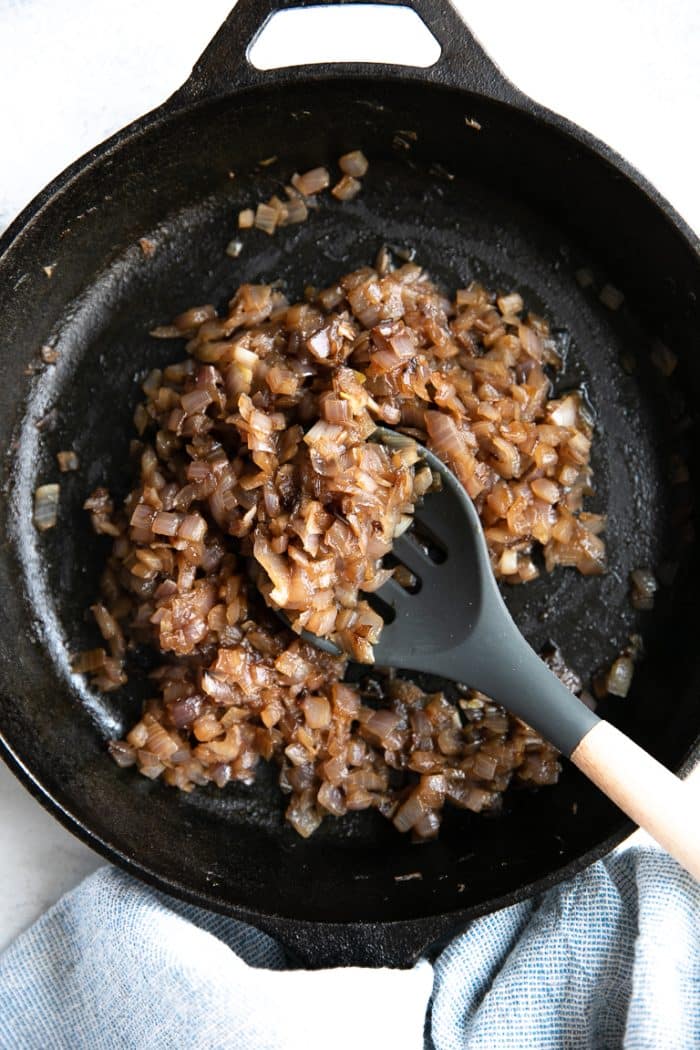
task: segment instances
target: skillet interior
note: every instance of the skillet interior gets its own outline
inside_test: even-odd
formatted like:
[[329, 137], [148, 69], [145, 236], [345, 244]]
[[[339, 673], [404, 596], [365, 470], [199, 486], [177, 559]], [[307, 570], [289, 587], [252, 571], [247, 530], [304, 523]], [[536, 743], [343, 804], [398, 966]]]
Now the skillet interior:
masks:
[[[235, 914], [265, 913], [328, 922], [402, 920], [453, 912], [458, 919], [524, 894], [533, 882], [560, 877], [605, 851], [628, 827], [617, 810], [570, 767], [555, 790], [511, 794], [499, 821], [450, 812], [438, 842], [414, 848], [378, 817], [330, 820], [306, 843], [282, 823], [282, 801], [270, 775], [253, 786], [182, 794], [115, 767], [105, 755], [105, 739], [132, 721], [144, 693], [135, 675], [121, 692], [99, 697], [69, 673], [66, 653], [97, 644], [85, 610], [95, 596], [104, 547], [91, 533], [81, 503], [95, 485], [105, 482], [124, 493], [131, 418], [143, 373], [177, 354], [177, 346], [148, 339], [147, 330], [195, 302], [222, 302], [243, 280], [281, 279], [292, 295], [371, 260], [382, 241], [415, 248], [418, 259], [450, 290], [472, 278], [523, 291], [528, 305], [552, 318], [571, 343], [562, 388], [584, 383], [597, 418], [595, 508], [609, 513], [610, 572], [594, 580], [563, 570], [507, 595], [517, 620], [536, 648], [552, 638], [584, 677], [611, 661], [632, 630], [642, 629], [648, 651], [627, 700], [610, 703], [603, 712], [676, 769], [697, 738], [700, 723], [693, 615], [697, 568], [683, 523], [690, 487], [668, 485], [668, 456], [697, 440], [691, 409], [700, 380], [693, 344], [698, 328], [698, 258], [651, 199], [589, 148], [507, 106], [433, 87], [337, 80], [253, 92], [148, 126], [124, 139], [40, 209], [0, 264], [1, 427], [8, 536], [0, 557], [6, 624], [0, 642], [3, 694], [0, 722], [6, 742], [46, 792], [96, 840], [165, 887]], [[291, 172], [328, 161], [360, 145], [371, 160], [361, 197], [343, 206], [326, 201], [308, 223], [268, 238], [258, 231], [246, 235], [239, 260], [224, 255], [238, 208], [268, 196]], [[81, 471], [63, 477], [59, 526], [41, 537], [31, 527], [31, 499], [35, 485], [57, 479], [55, 451], [72, 446], [80, 455]], [[628, 603], [628, 572], [636, 566], [681, 562], [673, 586], [662, 590], [653, 613], [635, 614]], [[625, 308], [613, 314], [573, 278], [582, 265], [626, 291]], [[668, 385], [648, 363], [650, 338], [661, 335], [682, 358], [676, 382]], [[60, 349], [59, 364], [25, 375], [45, 342]], [[158, 244], [154, 257], [145, 259], [136, 240], [147, 234]], [[415, 132], [406, 149], [393, 143], [398, 130]], [[257, 161], [277, 154], [280, 162], [256, 173]], [[637, 361], [633, 376], [620, 367], [623, 354]], [[465, 126], [465, 114], [481, 122], [481, 132]], [[40, 267], [57, 262], [50, 280]]]

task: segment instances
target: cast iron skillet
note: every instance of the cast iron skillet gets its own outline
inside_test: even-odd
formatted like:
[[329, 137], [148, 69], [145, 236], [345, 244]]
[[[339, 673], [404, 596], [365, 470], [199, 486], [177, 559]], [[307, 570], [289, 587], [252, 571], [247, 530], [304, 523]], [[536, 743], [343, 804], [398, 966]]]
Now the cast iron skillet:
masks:
[[[522, 96], [497, 70], [445, 0], [411, 0], [442, 46], [442, 58], [430, 69], [356, 65], [295, 68], [262, 74], [249, 66], [246, 51], [269, 15], [287, 0], [241, 0], [182, 87], [165, 105], [128, 127], [65, 171], [24, 211], [0, 242], [0, 340], [2, 367], [0, 440], [4, 451], [0, 579], [4, 610], [0, 649], [2, 751], [6, 760], [36, 797], [70, 829], [109, 859], [165, 891], [250, 922], [280, 938], [308, 966], [348, 963], [407, 965], [476, 916], [542, 891], [605, 854], [631, 829], [618, 810], [569, 767], [556, 789], [510, 794], [500, 820], [450, 812], [438, 842], [416, 848], [371, 814], [327, 823], [307, 842], [282, 822], [283, 803], [270, 774], [255, 786], [181, 794], [114, 766], [104, 745], [136, 716], [145, 687], [136, 674], [119, 693], [100, 697], [69, 671], [69, 653], [98, 644], [85, 609], [94, 598], [105, 546], [92, 535], [81, 502], [99, 482], [124, 493], [131, 418], [144, 371], [173, 357], [174, 346], [149, 339], [146, 331], [195, 302], [223, 302], [241, 281], [281, 278], [292, 295], [372, 259], [382, 241], [415, 248], [422, 263], [451, 290], [471, 279], [523, 291], [529, 306], [555, 319], [568, 359], [561, 387], [583, 384], [597, 417], [595, 508], [608, 513], [609, 573], [589, 580], [563, 569], [507, 594], [517, 619], [536, 648], [553, 639], [584, 678], [611, 660], [633, 631], [642, 630], [647, 651], [628, 700], [609, 702], [603, 713], [675, 770], [682, 766], [697, 743], [700, 722], [695, 597], [700, 581], [689, 521], [698, 491], [669, 481], [671, 456], [697, 454], [699, 243], [669, 205], [628, 165], [591, 136]], [[350, 204], [327, 201], [308, 223], [277, 234], [249, 233], [236, 261], [223, 254], [239, 207], [266, 197], [292, 172], [328, 162], [359, 146], [372, 160], [364, 192]], [[71, 446], [80, 454], [81, 471], [61, 477], [60, 520], [54, 531], [38, 536], [31, 523], [32, 493], [38, 484], [57, 479], [55, 452]], [[628, 572], [639, 565], [655, 565], [667, 581], [652, 613], [635, 614], [628, 602]], [[649, 347], [657, 337], [673, 348], [681, 362], [668, 383], [649, 363]], [[608, 279], [625, 292], [625, 306], [612, 313], [595, 294]], [[38, 349], [48, 343], [61, 351], [57, 365], [41, 366]], [[573, 276], [580, 267], [592, 268], [596, 286], [583, 290]], [[137, 243], [146, 234], [158, 248], [148, 259]], [[274, 154], [279, 163], [259, 170], [257, 162]]]

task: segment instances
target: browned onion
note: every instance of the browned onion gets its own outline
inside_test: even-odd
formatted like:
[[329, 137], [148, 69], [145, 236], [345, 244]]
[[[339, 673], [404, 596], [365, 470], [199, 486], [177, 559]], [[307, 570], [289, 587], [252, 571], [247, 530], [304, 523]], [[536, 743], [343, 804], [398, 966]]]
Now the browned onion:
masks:
[[617, 658], [613, 663], [608, 673], [606, 681], [607, 688], [607, 692], [614, 696], [622, 698], [626, 697], [631, 686], [634, 670], [633, 660], [628, 656], [624, 655]]
[[362, 178], [366, 173], [368, 169], [368, 160], [362, 151], [358, 150], [354, 150], [341, 156], [338, 161], [339, 167], [345, 174], [355, 178]]
[[[313, 648], [284, 626], [270, 608], [283, 610], [295, 630], [328, 635], [359, 661], [369, 661], [383, 621], [366, 600], [392, 573], [382, 562], [396, 536], [410, 526], [415, 503], [434, 481], [410, 448], [393, 452], [368, 440], [378, 422], [388, 423], [432, 447], [457, 474], [477, 505], [497, 575], [517, 584], [537, 576], [534, 551], [541, 547], [547, 569], [569, 565], [586, 574], [604, 570], [603, 517], [584, 510], [591, 487], [591, 425], [578, 394], [552, 399], [546, 365], [556, 370], [560, 362], [546, 322], [527, 313], [517, 291], [496, 296], [474, 283], [449, 301], [413, 261], [392, 269], [400, 255], [393, 251], [377, 270], [366, 266], [292, 305], [271, 285], [242, 285], [221, 314], [209, 306], [193, 307], [156, 334], [185, 335], [189, 358], [149, 373], [134, 421], [139, 435], [136, 485], [118, 510], [103, 488], [85, 501], [95, 528], [115, 540], [93, 613], [107, 648], [79, 655], [73, 667], [91, 674], [97, 689], [115, 689], [124, 682], [127, 645], [148, 644], [164, 655], [141, 719], [112, 749], [116, 761], [186, 792], [205, 784], [252, 783], [259, 759], [277, 763], [281, 789], [290, 795], [286, 817], [301, 835], [311, 835], [325, 816], [373, 808], [419, 840], [436, 835], [445, 803], [478, 812], [495, 809], [510, 781], [540, 786], [558, 779], [557, 755], [535, 733], [481, 695], [466, 692], [457, 703], [389, 675], [375, 676], [372, 686], [342, 682], [346, 661]], [[296, 187], [262, 207], [265, 224], [285, 225], [304, 200]], [[623, 652], [606, 679], [613, 690], [629, 688], [631, 652]], [[638, 571], [632, 589], [648, 601], [651, 581]], [[310, 194], [327, 176], [307, 172], [302, 184]], [[397, 580], [412, 588], [413, 574], [397, 570]], [[344, 176], [360, 178], [360, 163]]]
[[37, 487], [34, 497], [34, 524], [39, 531], [45, 531], [54, 527], [57, 523], [60, 492], [60, 486], [54, 482]]
[[293, 187], [306, 197], [311, 196], [327, 188], [330, 182], [330, 176], [328, 170], [324, 167], [317, 167], [301, 175], [295, 174], [291, 179]]
[[59, 451], [56, 456], [59, 468], [62, 473], [74, 471], [78, 469], [79, 465], [79, 460], [77, 454], [72, 450], [65, 451]]
[[331, 190], [332, 195], [337, 199], [343, 201], [352, 199], [360, 192], [362, 185], [360, 181], [350, 175], [344, 175]]

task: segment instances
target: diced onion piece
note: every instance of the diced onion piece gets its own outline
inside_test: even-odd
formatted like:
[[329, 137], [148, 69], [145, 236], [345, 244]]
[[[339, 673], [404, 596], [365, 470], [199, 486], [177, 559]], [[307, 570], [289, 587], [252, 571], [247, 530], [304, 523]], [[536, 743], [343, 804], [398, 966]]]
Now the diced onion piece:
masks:
[[354, 150], [343, 155], [339, 158], [338, 163], [341, 171], [350, 176], [356, 178], [361, 178], [366, 174], [369, 165], [366, 157], [361, 150]]
[[500, 296], [497, 300], [497, 306], [502, 315], [508, 316], [520, 313], [524, 307], [523, 298], [517, 293], [509, 293], [511, 294]]
[[488, 781], [492, 780], [496, 772], [498, 764], [496, 758], [491, 755], [481, 754], [477, 754], [474, 761], [473, 768], [474, 775], [480, 779]]
[[513, 575], [518, 571], [518, 554], [516, 550], [512, 549], [504, 550], [499, 561], [499, 571], [503, 576]]
[[79, 654], [73, 658], [71, 666], [74, 673], [90, 673], [102, 668], [107, 658], [107, 654], [103, 648], [97, 648]]
[[630, 576], [633, 586], [642, 594], [646, 596], [650, 596], [655, 593], [658, 588], [657, 582], [651, 570], [647, 569], [636, 569], [631, 572]]
[[39, 531], [46, 531], [54, 527], [57, 523], [60, 492], [60, 485], [56, 483], [50, 483], [38, 487], [35, 492], [34, 499], [34, 524]]
[[199, 514], [187, 514], [181, 521], [178, 528], [177, 534], [180, 538], [196, 542], [203, 540], [207, 530], [207, 524], [205, 519]]
[[299, 192], [292, 187], [288, 186], [284, 188], [288, 199], [286, 207], [287, 209], [286, 224], [297, 224], [305, 221], [308, 217], [308, 209], [307, 204]]
[[628, 694], [632, 681], [634, 670], [633, 660], [627, 656], [620, 656], [613, 663], [606, 677], [606, 685], [608, 693], [621, 698], [625, 698]]
[[47, 364], [55, 364], [59, 360], [60, 354], [58, 348], [45, 344], [40, 347], [40, 355], [43, 362]]
[[57, 460], [59, 469], [62, 473], [76, 471], [79, 467], [79, 460], [77, 454], [72, 450], [67, 450], [57, 452]]
[[317, 360], [325, 360], [331, 354], [329, 336], [327, 329], [321, 329], [307, 340], [307, 347]]
[[183, 333], [174, 325], [165, 325], [157, 326], [148, 332], [153, 338], [164, 339], [181, 338]]
[[401, 832], [406, 832], [415, 826], [424, 814], [425, 810], [417, 791], [414, 791], [398, 810], [393, 820], [394, 826]]
[[302, 702], [302, 706], [308, 726], [312, 729], [324, 729], [330, 724], [331, 718], [331, 709], [329, 701], [325, 697], [319, 696], [309, 696]]
[[556, 404], [555, 408], [550, 410], [550, 419], [555, 425], [563, 427], [575, 427], [578, 416], [578, 399], [577, 395], [571, 394]]
[[366, 724], [366, 730], [376, 736], [382, 742], [389, 738], [396, 728], [399, 722], [399, 716], [395, 713], [385, 709], [375, 711]]
[[176, 536], [181, 522], [181, 515], [171, 512], [159, 511], [154, 516], [151, 528], [154, 533], [167, 536]]
[[193, 307], [176, 317], [174, 321], [175, 326], [182, 332], [188, 332], [197, 328], [206, 322], [215, 319], [217, 315], [215, 307], [211, 304], [206, 304], [198, 307]]
[[110, 754], [119, 767], [124, 768], [132, 766], [136, 763], [136, 754], [133, 748], [128, 745], [125, 741], [110, 741], [108, 746]]
[[676, 354], [668, 347], [657, 339], [652, 346], [650, 357], [652, 362], [661, 374], [668, 377], [675, 371], [678, 361]]
[[295, 174], [291, 179], [293, 187], [306, 197], [311, 196], [327, 188], [330, 183], [330, 176], [328, 170], [324, 167], [317, 167], [301, 175]]
[[146, 529], [150, 530], [156, 513], [152, 507], [145, 503], [140, 503], [135, 507], [130, 520], [130, 525], [134, 528], [142, 530]]
[[658, 583], [653, 573], [650, 569], [639, 568], [632, 571], [630, 577], [632, 589], [631, 602], [634, 607], [641, 610], [649, 610], [653, 608], [654, 604], [654, 596], [658, 588]]
[[616, 287], [609, 283], [604, 285], [599, 294], [600, 301], [611, 310], [615, 311], [619, 309], [624, 301], [624, 294]]
[[154, 780], [163, 773], [165, 767], [156, 756], [145, 750], [139, 750], [137, 753], [137, 762], [140, 773], [150, 779]]
[[256, 228], [261, 230], [269, 235], [273, 234], [278, 222], [278, 210], [264, 203], [259, 203], [255, 215], [254, 224]]
[[353, 198], [360, 192], [362, 185], [359, 180], [350, 175], [344, 175], [335, 185], [331, 191], [332, 195], [337, 199], [343, 201], [349, 200]]
[[558, 502], [561, 494], [559, 487], [555, 482], [547, 478], [537, 478], [530, 482], [530, 487], [534, 495], [538, 498], [549, 504], [554, 504]]
[[321, 824], [322, 818], [315, 806], [303, 807], [294, 800], [287, 809], [286, 815], [287, 819], [297, 832], [304, 838], [308, 838], [318, 827]]
[[213, 399], [209, 390], [198, 389], [182, 395], [180, 399], [183, 410], [189, 415], [193, 415], [205, 411]]

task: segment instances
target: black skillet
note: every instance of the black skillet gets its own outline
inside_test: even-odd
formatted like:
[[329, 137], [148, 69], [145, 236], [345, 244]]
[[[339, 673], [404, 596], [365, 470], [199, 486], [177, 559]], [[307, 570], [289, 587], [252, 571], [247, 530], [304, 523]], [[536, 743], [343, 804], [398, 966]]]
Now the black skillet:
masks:
[[[553, 318], [568, 359], [561, 388], [583, 384], [597, 419], [595, 508], [608, 513], [609, 573], [597, 579], [561, 569], [507, 595], [516, 619], [537, 649], [553, 640], [585, 679], [609, 663], [633, 632], [642, 631], [647, 651], [628, 698], [603, 705], [604, 713], [674, 770], [686, 763], [698, 741], [697, 553], [690, 542], [696, 492], [682, 473], [697, 452], [698, 353], [700, 270], [698, 242], [671, 207], [627, 164], [591, 136], [524, 97], [498, 71], [445, 0], [411, 0], [443, 48], [440, 60], [429, 70], [372, 65], [315, 66], [261, 73], [248, 64], [247, 50], [271, 12], [292, 5], [283, 0], [240, 0], [182, 88], [169, 101], [75, 163], [30, 204], [0, 241], [0, 441], [3, 446], [0, 659], [2, 751], [6, 760], [36, 797], [70, 829], [110, 860], [167, 892], [250, 922], [278, 937], [308, 966], [355, 962], [406, 966], [475, 917], [540, 892], [607, 853], [631, 828], [614, 806], [568, 766], [556, 789], [511, 792], [499, 820], [451, 811], [437, 843], [415, 847], [372, 815], [328, 822], [304, 842], [281, 819], [283, 804], [270, 773], [253, 786], [181, 794], [114, 766], [104, 744], [135, 718], [145, 686], [136, 673], [122, 692], [100, 697], [69, 672], [69, 654], [98, 642], [85, 610], [94, 597], [105, 546], [92, 535], [81, 504], [93, 487], [106, 481], [119, 493], [128, 486], [127, 449], [140, 376], [175, 352], [145, 333], [194, 302], [222, 302], [242, 280], [282, 279], [292, 295], [371, 260], [383, 241], [414, 250], [435, 277], [451, 290], [472, 279], [523, 291], [529, 306]], [[364, 191], [352, 203], [325, 202], [309, 222], [269, 238], [252, 231], [238, 260], [224, 254], [240, 207], [267, 197], [291, 172], [328, 162], [359, 146], [372, 160]], [[58, 479], [54, 453], [71, 446], [80, 455], [80, 472], [62, 477], [59, 525], [39, 536], [30, 521], [35, 486]], [[635, 613], [628, 600], [628, 573], [652, 564], [665, 581], [652, 612]], [[669, 381], [649, 361], [654, 339], [662, 339], [680, 359]], [[613, 312], [596, 297], [607, 280], [625, 292], [625, 304]], [[583, 289], [573, 275], [584, 266], [594, 274], [594, 286]], [[59, 350], [58, 364], [41, 365], [41, 345]], [[151, 258], [138, 245], [145, 235], [157, 245]], [[276, 154], [278, 163], [259, 169], [257, 163]]]

